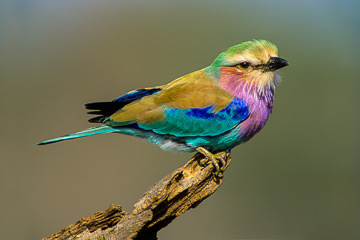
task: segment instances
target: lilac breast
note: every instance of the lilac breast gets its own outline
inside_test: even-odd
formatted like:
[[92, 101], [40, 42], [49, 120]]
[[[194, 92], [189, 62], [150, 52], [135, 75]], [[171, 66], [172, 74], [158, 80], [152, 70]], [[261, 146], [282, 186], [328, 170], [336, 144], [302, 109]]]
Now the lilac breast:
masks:
[[223, 86], [227, 91], [246, 102], [249, 106], [249, 117], [240, 124], [240, 129], [239, 136], [242, 141], [247, 141], [264, 127], [272, 110], [273, 104], [273, 99], [274, 89], [266, 89], [260, 93], [253, 85], [245, 84], [246, 82], [244, 80], [243, 84], [237, 84], [237, 86]]

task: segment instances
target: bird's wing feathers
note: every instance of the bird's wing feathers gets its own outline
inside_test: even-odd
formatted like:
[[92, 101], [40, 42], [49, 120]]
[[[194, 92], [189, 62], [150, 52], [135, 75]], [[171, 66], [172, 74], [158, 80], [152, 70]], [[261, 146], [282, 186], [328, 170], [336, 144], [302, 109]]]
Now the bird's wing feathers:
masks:
[[203, 136], [214, 136], [219, 135], [230, 130], [240, 123], [248, 117], [248, 107], [246, 103], [240, 99], [235, 97], [230, 103], [229, 105], [217, 112], [214, 111], [215, 105], [213, 104], [207, 107], [201, 108], [191, 108], [185, 109], [164, 107], [162, 111], [162, 116], [158, 122], [148, 122], [144, 123], [138, 122], [139, 127], [145, 130], [151, 130], [159, 134], [168, 134], [180, 137]]
[[241, 99], [234, 97], [226, 91], [222, 89], [211, 79], [204, 78], [203, 73], [198, 71], [191, 75], [187, 75], [167, 85], [163, 86], [161, 90], [153, 94], [144, 96], [129, 103], [109, 117], [108, 124], [114, 127], [127, 126], [125, 125], [134, 124], [138, 127], [145, 130], [150, 130], [159, 134], [168, 134], [180, 137], [193, 136], [215, 136], [230, 130], [249, 116], [248, 105]]
[[86, 109], [93, 110], [89, 112], [88, 113], [88, 114], [92, 114], [101, 115], [96, 117], [89, 119], [89, 122], [103, 122], [110, 116], [126, 105], [132, 102], [142, 98], [146, 96], [154, 94], [160, 91], [162, 89], [157, 87], [158, 88], [141, 89], [137, 89], [139, 90], [132, 91], [122, 96], [117, 98], [110, 102], [97, 102], [85, 104]]

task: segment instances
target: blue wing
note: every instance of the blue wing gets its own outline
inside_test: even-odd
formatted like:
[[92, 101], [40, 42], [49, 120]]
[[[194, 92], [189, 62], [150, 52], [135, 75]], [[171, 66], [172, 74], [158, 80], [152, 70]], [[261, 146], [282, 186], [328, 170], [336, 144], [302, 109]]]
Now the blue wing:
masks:
[[208, 136], [215, 136], [226, 132], [232, 129], [246, 119], [249, 115], [249, 107], [247, 103], [241, 99], [235, 97], [228, 106], [217, 112], [214, 112], [214, 107], [213, 105], [203, 108], [182, 109], [174, 108], [165, 108], [164, 113], [164, 119], [158, 122], [143, 124], [139, 124], [138, 127], [145, 130], [150, 130], [159, 134], [169, 134], [178, 137]]

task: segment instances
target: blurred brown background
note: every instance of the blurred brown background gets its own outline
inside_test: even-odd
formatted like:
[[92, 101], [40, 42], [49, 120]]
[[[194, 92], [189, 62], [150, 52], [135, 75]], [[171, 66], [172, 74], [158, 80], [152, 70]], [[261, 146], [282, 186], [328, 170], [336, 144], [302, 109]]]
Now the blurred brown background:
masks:
[[190, 232], [197, 239], [360, 239], [359, 128], [359, 41], [360, 32], [359, 1], [152, 1], [131, 1], [59, 0], [41, 1], [0, 1], [0, 136], [1, 164], [0, 173], [1, 239], [39, 239], [53, 233], [83, 217], [107, 208], [110, 203], [121, 204], [128, 212], [148, 187], [187, 161], [192, 155], [166, 152], [141, 140], [116, 134], [97, 136], [45, 146], [34, 146], [36, 142], [93, 126], [88, 123], [83, 104], [88, 102], [111, 100], [133, 89], [163, 84], [185, 74], [206, 66], [222, 51], [235, 44], [252, 39], [267, 39], [278, 45], [280, 56], [288, 60], [291, 65], [281, 70], [283, 80], [277, 90], [274, 111], [265, 129], [249, 142], [233, 150], [233, 160], [220, 189], [197, 208], [188, 212], [159, 233], [159, 239], [186, 239]]

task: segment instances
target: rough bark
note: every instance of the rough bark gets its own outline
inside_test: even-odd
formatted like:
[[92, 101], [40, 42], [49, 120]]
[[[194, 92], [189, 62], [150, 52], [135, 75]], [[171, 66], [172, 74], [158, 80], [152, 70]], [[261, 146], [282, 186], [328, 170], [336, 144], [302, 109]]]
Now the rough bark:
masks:
[[231, 160], [231, 153], [222, 152], [215, 154], [226, 158], [226, 166], [222, 166], [222, 171], [219, 175], [215, 175], [213, 166], [202, 154], [197, 154], [191, 159], [184, 166], [179, 168], [152, 186], [134, 206], [133, 212], [126, 212], [122, 210], [120, 205], [116, 206], [112, 204], [108, 209], [103, 212], [96, 212], [93, 216], [82, 218], [75, 223], [63, 228], [60, 232], [43, 239], [49, 240], [60, 239], [117, 239], [157, 239], [156, 235], [159, 230], [165, 227], [178, 216], [190, 209], [195, 207], [214, 192], [220, 186], [223, 176], [223, 172], [228, 166]]

